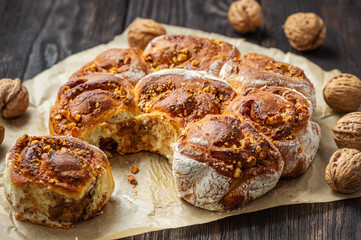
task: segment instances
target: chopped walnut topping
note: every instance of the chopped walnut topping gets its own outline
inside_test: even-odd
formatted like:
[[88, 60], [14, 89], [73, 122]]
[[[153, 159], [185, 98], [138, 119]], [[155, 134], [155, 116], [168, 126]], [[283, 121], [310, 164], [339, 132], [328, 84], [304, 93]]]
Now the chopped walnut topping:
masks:
[[238, 178], [241, 176], [242, 170], [241, 169], [237, 167], [234, 171], [233, 173], [233, 177]]
[[61, 115], [65, 117], [68, 115], [68, 111], [64, 109], [61, 109], [60, 112]]
[[134, 185], [138, 184], [137, 183], [137, 182], [136, 178], [132, 175], [127, 175], [127, 178], [129, 182], [130, 183]]
[[250, 165], [248, 166], [252, 166], [256, 165], [256, 158], [254, 156], [250, 156], [249, 158], [248, 156], [247, 163]]
[[197, 61], [193, 60], [192, 63], [193, 66], [195, 66], [199, 64]]
[[185, 54], [179, 54], [177, 57], [177, 61], [179, 62], [183, 62], [187, 60], [188, 56]]
[[80, 114], [76, 114], [75, 117], [75, 119], [78, 123], [80, 121], [81, 117], [81, 115]]
[[137, 165], [133, 165], [130, 171], [131, 171], [131, 173], [135, 174], [139, 172], [139, 167]]

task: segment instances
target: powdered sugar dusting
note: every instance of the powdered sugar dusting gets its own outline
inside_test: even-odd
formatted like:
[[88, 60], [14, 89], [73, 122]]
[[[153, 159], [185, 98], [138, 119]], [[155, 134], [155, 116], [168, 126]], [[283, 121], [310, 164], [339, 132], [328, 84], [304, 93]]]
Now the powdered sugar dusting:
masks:
[[200, 138], [198, 138], [192, 137], [194, 138], [190, 138], [188, 141], [188, 142], [196, 144], [199, 144], [205, 146], [209, 145], [209, 142]]
[[232, 70], [232, 68], [235, 64], [233, 60], [230, 60], [224, 64], [220, 71], [219, 76], [222, 79], [226, 79], [229, 74]]
[[295, 140], [291, 141], [279, 141], [275, 142], [276, 147], [279, 149], [285, 162], [283, 172], [284, 175], [291, 173], [293, 171], [300, 161], [304, 161], [305, 156], [304, 156], [303, 152], [299, 153], [299, 150], [301, 146], [299, 141], [298, 140]]
[[224, 85], [228, 87], [232, 86], [224, 80], [221, 79], [215, 76], [198, 71], [182, 69], [164, 69], [159, 71], [148, 75], [144, 78], [142, 80], [146, 79], [148, 80], [157, 78], [168, 75], [176, 75], [183, 76], [185, 81], [190, 81], [195, 79], [212, 80], [218, 81], [222, 83]]
[[[268, 173], [263, 175], [257, 176], [250, 182], [246, 182], [241, 184], [238, 188], [245, 192], [245, 201], [249, 201], [257, 198], [263, 195], [275, 187], [280, 178], [281, 174], [282, 171], [278, 171], [272, 170]], [[280, 163], [284, 163], [281, 160]]]
[[224, 62], [222, 60], [219, 60], [215, 61], [210, 65], [209, 72], [211, 74], [217, 75], [217, 74], [220, 70]]
[[136, 81], [140, 79], [146, 75], [145, 72], [138, 68], [135, 68], [130, 71], [124, 72], [122, 75], [127, 78], [131, 80]]
[[173, 163], [173, 175], [175, 179], [178, 195], [194, 205], [211, 210], [220, 210], [225, 209], [219, 202], [229, 190], [231, 181], [231, 179], [218, 173], [207, 163], [202, 163], [182, 155], [177, 147], [175, 151]]
[[317, 152], [321, 136], [321, 131], [320, 126], [316, 123], [310, 120], [304, 132], [299, 133], [299, 140], [303, 148], [303, 152], [304, 152], [306, 158], [305, 165], [305, 170], [307, 169], [312, 162]]
[[[305, 79], [295, 79], [296, 82], [289, 81], [282, 79], [283, 75], [278, 73], [275, 74], [281, 77], [269, 77], [265, 79], [255, 79], [255, 78], [243, 75], [237, 75], [236, 80], [244, 85], [240, 90], [242, 91], [248, 88], [253, 87], [260, 88], [264, 86], [278, 86], [283, 87], [294, 90], [294, 89], [303, 94], [301, 95], [306, 95], [305, 99], [309, 100], [313, 103], [310, 105], [314, 110], [315, 108], [316, 99], [315, 95], [314, 90], [310, 85]], [[220, 72], [219, 77], [225, 80], [231, 75], [233, 71], [233, 67], [237, 66], [237, 63], [232, 60], [230, 60], [224, 64]]]

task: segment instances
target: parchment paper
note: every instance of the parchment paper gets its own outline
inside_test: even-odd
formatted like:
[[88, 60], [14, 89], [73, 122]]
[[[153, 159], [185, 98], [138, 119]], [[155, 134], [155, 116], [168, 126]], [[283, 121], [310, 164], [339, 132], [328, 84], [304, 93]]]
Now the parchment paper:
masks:
[[[272, 48], [268, 49], [247, 42], [243, 39], [237, 39], [215, 34], [173, 26], [164, 25], [168, 34], [190, 34], [223, 40], [233, 44], [238, 47], [242, 54], [250, 52], [256, 52], [268, 55], [278, 60], [290, 63], [303, 69], [316, 88], [318, 104], [314, 120], [319, 123], [322, 129], [322, 136], [320, 145], [317, 155], [308, 171], [301, 176], [290, 180], [281, 180], [274, 189], [260, 198], [235, 210], [221, 213], [204, 210], [194, 207], [179, 199], [176, 193], [171, 171], [171, 167], [166, 159], [156, 154], [144, 152], [123, 156], [116, 155], [110, 160], [116, 185], [115, 191], [110, 200], [103, 210], [102, 214], [90, 220], [78, 223], [75, 228], [67, 230], [59, 230], [28, 223], [16, 221], [13, 217], [10, 206], [4, 195], [2, 180], [0, 180], [0, 236], [6, 236], [6, 239], [107, 239], [118, 238], [166, 228], [175, 228], [190, 225], [204, 223], [231, 216], [283, 205], [318, 202], [326, 202], [361, 196], [361, 191], [350, 195], [339, 194], [330, 190], [324, 179], [324, 171], [330, 157], [337, 148], [333, 140], [332, 129], [340, 116], [334, 114], [326, 105], [322, 96], [322, 89], [324, 81], [341, 72], [334, 70], [327, 72], [305, 58], [291, 53], [286, 54], [279, 50]], [[58, 90], [73, 72], [92, 59], [101, 52], [110, 48], [128, 48], [127, 30], [122, 34], [117, 36], [110, 42], [73, 55], [24, 83], [30, 94], [30, 105], [26, 113], [18, 118], [10, 120], [2, 119], [6, 132], [5, 140], [0, 147], [0, 172], [3, 173], [5, 153], [14, 145], [16, 139], [25, 133], [32, 135], [48, 135], [48, 120], [50, 107], [54, 103]], [[126, 177], [130, 173], [130, 169], [133, 164], [137, 164], [140, 170], [136, 177], [139, 183], [135, 187], [127, 182]]]

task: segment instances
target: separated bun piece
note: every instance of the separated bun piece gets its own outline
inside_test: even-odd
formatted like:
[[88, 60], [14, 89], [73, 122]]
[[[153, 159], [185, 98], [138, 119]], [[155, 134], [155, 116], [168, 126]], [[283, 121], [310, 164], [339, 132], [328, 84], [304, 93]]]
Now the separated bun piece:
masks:
[[306, 171], [313, 160], [316, 154], [320, 139], [320, 129], [318, 125], [310, 120], [312, 109], [310, 104], [304, 96], [295, 90], [277, 87], [264, 87], [259, 89], [249, 89], [241, 95], [234, 99], [228, 106], [224, 113], [237, 116], [251, 121], [254, 127], [271, 139], [275, 145], [280, 151], [283, 157], [285, 163], [282, 177], [294, 177], [301, 174]]
[[129, 118], [136, 114], [136, 110], [133, 95], [133, 86], [125, 79], [109, 74], [92, 74], [72, 79], [60, 88], [55, 105], [51, 108], [49, 126], [51, 134], [55, 134], [64, 135], [68, 134], [78, 138], [84, 139], [89, 132], [98, 124], [107, 120], [113, 116], [121, 114], [123, 118]]
[[31, 222], [56, 228], [71, 228], [77, 221], [88, 219], [96, 215], [108, 201], [114, 189], [114, 183], [108, 159], [101, 150], [85, 142], [68, 136], [64, 137], [54, 136], [31, 137], [25, 135], [18, 139], [15, 145], [8, 153], [6, 157], [6, 168], [4, 172], [4, 183], [5, 193], [12, 206], [16, 220]]
[[252, 124], [247, 121], [234, 117], [219, 115], [209, 115], [199, 121], [189, 124], [180, 138], [174, 155], [173, 172], [179, 196], [195, 206], [211, 210], [221, 210], [232, 209], [261, 196], [272, 189], [278, 181], [281, 175], [283, 168], [283, 160], [279, 151], [269, 139], [255, 128]]
[[151, 74], [142, 79], [136, 87], [135, 92], [136, 101], [142, 113], [161, 113], [177, 121], [183, 127], [188, 123], [199, 120], [208, 114], [219, 114], [225, 107], [236, 95], [232, 87], [226, 82], [214, 76], [196, 71], [180, 69], [166, 69]]
[[144, 51], [144, 59], [150, 64], [152, 71], [157, 71], [161, 69], [165, 69], [180, 68], [192, 70], [204, 71], [217, 76], [221, 68], [224, 63], [233, 58], [238, 59], [240, 58], [240, 53], [236, 47], [228, 43], [218, 40], [213, 40], [206, 38], [188, 35], [164, 35], [153, 39], [147, 46]]
[[149, 64], [144, 61], [143, 56], [143, 51], [138, 48], [131, 48], [127, 49], [110, 49], [101, 53], [92, 61], [86, 64], [73, 74], [70, 78], [71, 79], [91, 74], [102, 73], [109, 73], [116, 74], [127, 80], [128, 80], [134, 87], [139, 80], [150, 72]]
[[316, 106], [316, 99], [315, 90], [312, 83], [308, 80], [303, 71], [299, 68], [286, 63], [278, 62], [271, 58], [257, 53], [251, 53], [243, 56], [241, 60], [231, 60], [224, 64], [220, 72], [219, 77], [227, 81], [235, 88], [237, 92], [241, 94], [249, 88], [260, 88], [266, 86], [275, 86], [287, 88], [295, 90], [302, 94], [311, 103], [312, 115]]

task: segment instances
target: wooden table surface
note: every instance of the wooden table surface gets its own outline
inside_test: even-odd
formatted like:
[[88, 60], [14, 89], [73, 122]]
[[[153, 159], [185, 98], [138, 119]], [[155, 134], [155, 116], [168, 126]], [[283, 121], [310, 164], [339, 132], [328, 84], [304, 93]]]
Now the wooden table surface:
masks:
[[[344, 72], [351, 73], [361, 78], [361, 0], [261, 0], [264, 17], [262, 28], [253, 34], [243, 35], [237, 34], [228, 22], [227, 13], [232, 0], [100, 0], [92, 1], [70, 0], [0, 0], [0, 77], [18, 78], [25, 80], [29, 79], [68, 56], [72, 54], [109, 41], [116, 35], [121, 33], [136, 17], [150, 18], [159, 22], [219, 33], [232, 37], [244, 37], [249, 41], [267, 47], [273, 47], [305, 56], [326, 70], [337, 68]], [[335, 202], [286, 206], [231, 217], [206, 224], [147, 233], [127, 239], [361, 239], [361, 213], [360, 208], [361, 198]], [[291, 48], [283, 32], [282, 26], [288, 15], [299, 11], [308, 12], [315, 12], [323, 18], [327, 26], [327, 37], [321, 48], [310, 52], [300, 53]]]

